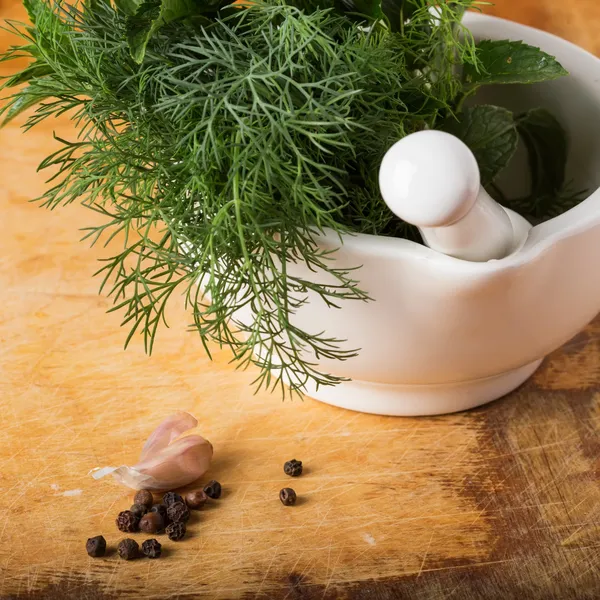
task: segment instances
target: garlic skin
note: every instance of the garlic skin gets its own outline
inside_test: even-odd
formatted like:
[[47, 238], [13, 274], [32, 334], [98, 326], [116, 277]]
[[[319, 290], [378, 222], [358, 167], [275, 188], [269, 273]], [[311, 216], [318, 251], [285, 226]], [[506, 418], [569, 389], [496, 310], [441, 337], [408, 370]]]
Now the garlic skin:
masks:
[[107, 467], [95, 469], [90, 472], [95, 480], [110, 474], [120, 483], [135, 490], [146, 489], [153, 491], [170, 490], [185, 486], [201, 477], [209, 468], [213, 454], [213, 448], [211, 443], [199, 435], [190, 435], [182, 438], [178, 436], [198, 426], [198, 422], [190, 413], [178, 412], [166, 418], [149, 437], [143, 447], [139, 462], [133, 466]]

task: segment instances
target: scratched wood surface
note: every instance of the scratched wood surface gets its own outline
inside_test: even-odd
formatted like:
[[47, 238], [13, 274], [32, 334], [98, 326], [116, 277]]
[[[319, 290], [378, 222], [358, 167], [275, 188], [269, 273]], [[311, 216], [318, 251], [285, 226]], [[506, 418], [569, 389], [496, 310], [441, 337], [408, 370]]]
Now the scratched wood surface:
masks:
[[[44, 189], [35, 166], [51, 148], [50, 128], [68, 136], [69, 125], [59, 120], [23, 136], [15, 124], [0, 132], [0, 208], [4, 230], [0, 247], [0, 598], [62, 599], [171, 598], [361, 598], [552, 599], [600, 597], [600, 320], [546, 361], [533, 380], [507, 398], [467, 414], [421, 419], [386, 418], [352, 413], [308, 400], [290, 403], [264, 393], [254, 396], [248, 386], [254, 374], [236, 372], [228, 364], [229, 352], [217, 352], [215, 363], [208, 362], [197, 339], [183, 331], [188, 320], [180, 306], [170, 314], [171, 329], [162, 333], [155, 355], [148, 359], [137, 346], [124, 353], [118, 315], [106, 315], [108, 305], [91, 276], [102, 251], [80, 244], [78, 228], [89, 223], [90, 215], [78, 206], [51, 213], [26, 202]], [[189, 538], [178, 544], [166, 542], [167, 554], [159, 561], [120, 562], [113, 554], [104, 559], [90, 560], [83, 549], [87, 537], [102, 533], [113, 547], [122, 536], [113, 525], [117, 512], [130, 506], [129, 493], [110, 481], [94, 482], [86, 473], [97, 465], [133, 463], [147, 434], [166, 415], [180, 408], [198, 415], [202, 433], [215, 444], [215, 461], [210, 475], [223, 482], [225, 494], [193, 522]], [[550, 1], [502, 1], [494, 13], [553, 31], [597, 53], [599, 8], [593, 0]], [[285, 508], [277, 500], [278, 489], [291, 482], [282, 473], [282, 463], [293, 456], [305, 461], [306, 475], [292, 482], [301, 498], [298, 507]], [[13, 0], [0, 0], [2, 17], [23, 18], [22, 8]]]

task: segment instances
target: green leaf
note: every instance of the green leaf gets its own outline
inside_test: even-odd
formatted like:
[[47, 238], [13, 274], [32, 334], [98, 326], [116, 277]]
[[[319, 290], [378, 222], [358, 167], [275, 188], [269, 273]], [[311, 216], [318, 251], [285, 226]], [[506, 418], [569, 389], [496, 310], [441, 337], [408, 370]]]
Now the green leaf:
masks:
[[[374, 20], [386, 19], [389, 24], [391, 31], [396, 32], [400, 31], [403, 23], [415, 10], [418, 7], [414, 0], [339, 0], [336, 8], [344, 13], [356, 13], [367, 17]], [[317, 4], [316, 0], [309, 0], [315, 5]]]
[[542, 108], [535, 108], [517, 117], [517, 129], [528, 150], [532, 178], [533, 190], [556, 192], [563, 187], [565, 180], [565, 170], [567, 158], [568, 145], [566, 132], [556, 118], [548, 111]]
[[474, 87], [481, 85], [496, 84], [531, 83], [555, 79], [568, 74], [555, 58], [539, 49], [519, 41], [500, 40], [502, 41], [483, 40], [476, 45], [479, 64], [477, 68], [470, 64], [465, 64], [464, 71], [464, 76], [466, 83]]
[[13, 87], [26, 82], [32, 79], [42, 77], [50, 74], [54, 71], [49, 65], [41, 63], [33, 63], [8, 79], [4, 85], [6, 87]]
[[382, 0], [340, 0], [340, 8], [343, 12], [360, 14], [374, 20], [382, 19], [384, 16], [382, 9]]
[[416, 10], [422, 7], [422, 3], [418, 0], [382, 0], [381, 3], [382, 10], [389, 23], [391, 30], [395, 32], [401, 31], [404, 23]]
[[40, 0], [23, 0], [23, 4], [26, 10], [30, 20], [34, 25], [41, 10], [43, 10], [43, 2]]
[[193, 0], [163, 0], [159, 2], [154, 0], [145, 2], [140, 5], [135, 15], [128, 18], [127, 27], [127, 37], [131, 55], [140, 64], [143, 60], [147, 45], [153, 34], [166, 24], [177, 19], [193, 16], [201, 16], [205, 14], [216, 14], [218, 10], [230, 3], [230, 0], [208, 0], [199, 5]]
[[401, 29], [402, 23], [407, 17], [405, 13], [409, 12], [405, 6], [404, 0], [381, 0], [380, 4], [382, 12], [388, 20], [392, 31], [398, 31]]
[[565, 171], [568, 149], [568, 144], [566, 132], [554, 116], [545, 109], [537, 108], [520, 115], [517, 119], [517, 129], [527, 149], [531, 178], [531, 191], [530, 196], [535, 205], [533, 209], [534, 217], [539, 212], [544, 213], [547, 208], [544, 204], [557, 198], [565, 183]]
[[313, 12], [317, 10], [333, 9], [337, 12], [349, 17], [356, 15], [359, 21], [365, 20], [361, 16], [373, 21], [386, 19], [392, 32], [401, 31], [404, 21], [410, 17], [417, 9], [422, 8], [421, 0], [287, 0], [286, 3], [308, 12]]
[[223, 4], [223, 0], [206, 0], [198, 4], [192, 0], [162, 0], [160, 16], [164, 24], [180, 18], [197, 14], [216, 12]]
[[161, 27], [163, 23], [160, 20], [160, 14], [161, 10], [160, 5], [153, 2], [147, 2], [142, 4], [137, 14], [129, 18], [127, 22], [127, 39], [131, 55], [137, 63], [141, 63], [145, 54], [146, 47], [153, 33]]
[[387, 19], [390, 26], [391, 30], [395, 32], [400, 31], [403, 21], [409, 17], [415, 9], [414, 1], [400, 0], [288, 0], [286, 3], [308, 12], [333, 8], [336, 11], [345, 15], [363, 15], [371, 20]]
[[143, 4], [142, 0], [115, 0], [115, 4], [118, 10], [128, 15], [132, 16], [136, 14]]
[[518, 135], [513, 115], [508, 109], [491, 105], [481, 105], [465, 109], [459, 116], [459, 120], [448, 122], [444, 125], [443, 129], [455, 135], [465, 142], [473, 152], [477, 160], [481, 175], [481, 180], [483, 185], [490, 183], [495, 177], [508, 163], [515, 151], [518, 143]]
[[39, 102], [39, 96], [27, 94], [27, 88], [18, 94], [9, 105], [5, 112], [5, 117], [2, 123], [2, 127], [6, 125], [21, 113]]
[[338, 4], [340, 4], [342, 0], [337, 1], [335, 0], [288, 0], [286, 3], [297, 8], [309, 13], [315, 12], [317, 10], [323, 10], [327, 9], [336, 8], [343, 10], [339, 8]]

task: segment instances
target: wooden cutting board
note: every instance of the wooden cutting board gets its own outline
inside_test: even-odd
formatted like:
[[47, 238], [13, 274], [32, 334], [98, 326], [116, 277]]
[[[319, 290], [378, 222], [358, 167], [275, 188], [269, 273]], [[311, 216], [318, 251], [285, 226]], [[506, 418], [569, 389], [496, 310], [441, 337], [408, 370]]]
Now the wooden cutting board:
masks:
[[[211, 364], [197, 339], [184, 331], [189, 319], [179, 305], [170, 315], [170, 329], [161, 332], [156, 353], [149, 359], [138, 346], [123, 352], [124, 333], [92, 276], [102, 251], [79, 242], [80, 228], [89, 224], [91, 214], [77, 206], [51, 213], [26, 202], [41, 193], [45, 185], [35, 166], [53, 148], [48, 124], [23, 136], [16, 124], [0, 131], [0, 205], [3, 228], [0, 248], [0, 598], [104, 600], [122, 598], [421, 599], [600, 598], [600, 397], [600, 322], [596, 322], [550, 358], [530, 382], [507, 398], [467, 414], [419, 419], [377, 417], [344, 411], [309, 400], [286, 402], [265, 393], [254, 395], [249, 385], [254, 373], [234, 371], [227, 351], [217, 351]], [[159, 561], [122, 562], [114, 554], [94, 561], [85, 554], [85, 538], [102, 533], [113, 548], [122, 536], [113, 523], [118, 512], [130, 506], [130, 494], [109, 480], [95, 482], [87, 474], [92, 467], [135, 463], [145, 437], [167, 414], [179, 409], [193, 412], [200, 421], [200, 432], [214, 443], [215, 459], [210, 475], [224, 483], [224, 496], [195, 518], [186, 541], [164, 544], [167, 553]], [[495, 13], [552, 31], [599, 53], [599, 7], [591, 1], [503, 1]], [[282, 462], [293, 457], [303, 460], [307, 471], [294, 481], [282, 474]], [[301, 498], [296, 508], [282, 507], [277, 490], [292, 483]], [[24, 13], [15, 0], [0, 0], [1, 16], [24, 19]], [[52, 125], [61, 136], [72, 131], [64, 121]]]

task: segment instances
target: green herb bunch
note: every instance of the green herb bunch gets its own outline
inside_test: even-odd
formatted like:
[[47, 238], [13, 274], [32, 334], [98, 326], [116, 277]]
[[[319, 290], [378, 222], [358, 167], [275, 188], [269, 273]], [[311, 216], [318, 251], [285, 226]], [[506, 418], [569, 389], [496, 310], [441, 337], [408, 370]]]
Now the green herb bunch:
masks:
[[[521, 116], [491, 105], [462, 109], [465, 99], [487, 83], [523, 83], [555, 78], [566, 73], [552, 57], [520, 42], [475, 42], [460, 21], [471, 0], [438, 3], [434, 11], [427, 0], [310, 0], [257, 2], [239, 7], [222, 0], [116, 0], [94, 0], [74, 6], [57, 1], [25, 0], [32, 25], [7, 24], [23, 41], [3, 54], [1, 61], [27, 56], [31, 64], [4, 82], [3, 89], [14, 88], [1, 110], [6, 122], [34, 105], [23, 127], [27, 129], [52, 116], [68, 113], [80, 132], [76, 140], [59, 139], [61, 148], [42, 162], [41, 169], [51, 169], [50, 187], [39, 201], [50, 209], [76, 201], [103, 215], [102, 224], [87, 229], [85, 237], [93, 242], [123, 240], [122, 249], [104, 262], [98, 273], [130, 331], [126, 343], [139, 333], [150, 353], [170, 297], [182, 293], [207, 352], [211, 341], [230, 346], [239, 365], [258, 364], [257, 385], [302, 391], [308, 380], [331, 386], [341, 379], [318, 369], [321, 357], [343, 360], [357, 354], [340, 340], [294, 327], [293, 316], [311, 291], [334, 310], [342, 299], [368, 300], [353, 271], [336, 267], [335, 254], [318, 245], [318, 235], [327, 230], [338, 234], [365, 233], [416, 238], [415, 231], [392, 214], [378, 194], [377, 171], [385, 151], [402, 136], [426, 128], [444, 128], [458, 135], [475, 151], [485, 184], [490, 184], [515, 152], [520, 132], [528, 147], [534, 178], [530, 196], [513, 201], [526, 213], [539, 217], [575, 200], [561, 194], [566, 156], [564, 133], [554, 118], [542, 109]], [[308, 280], [291, 273], [294, 262], [306, 265], [316, 276]], [[565, 155], [547, 155], [547, 139], [557, 140]]]

